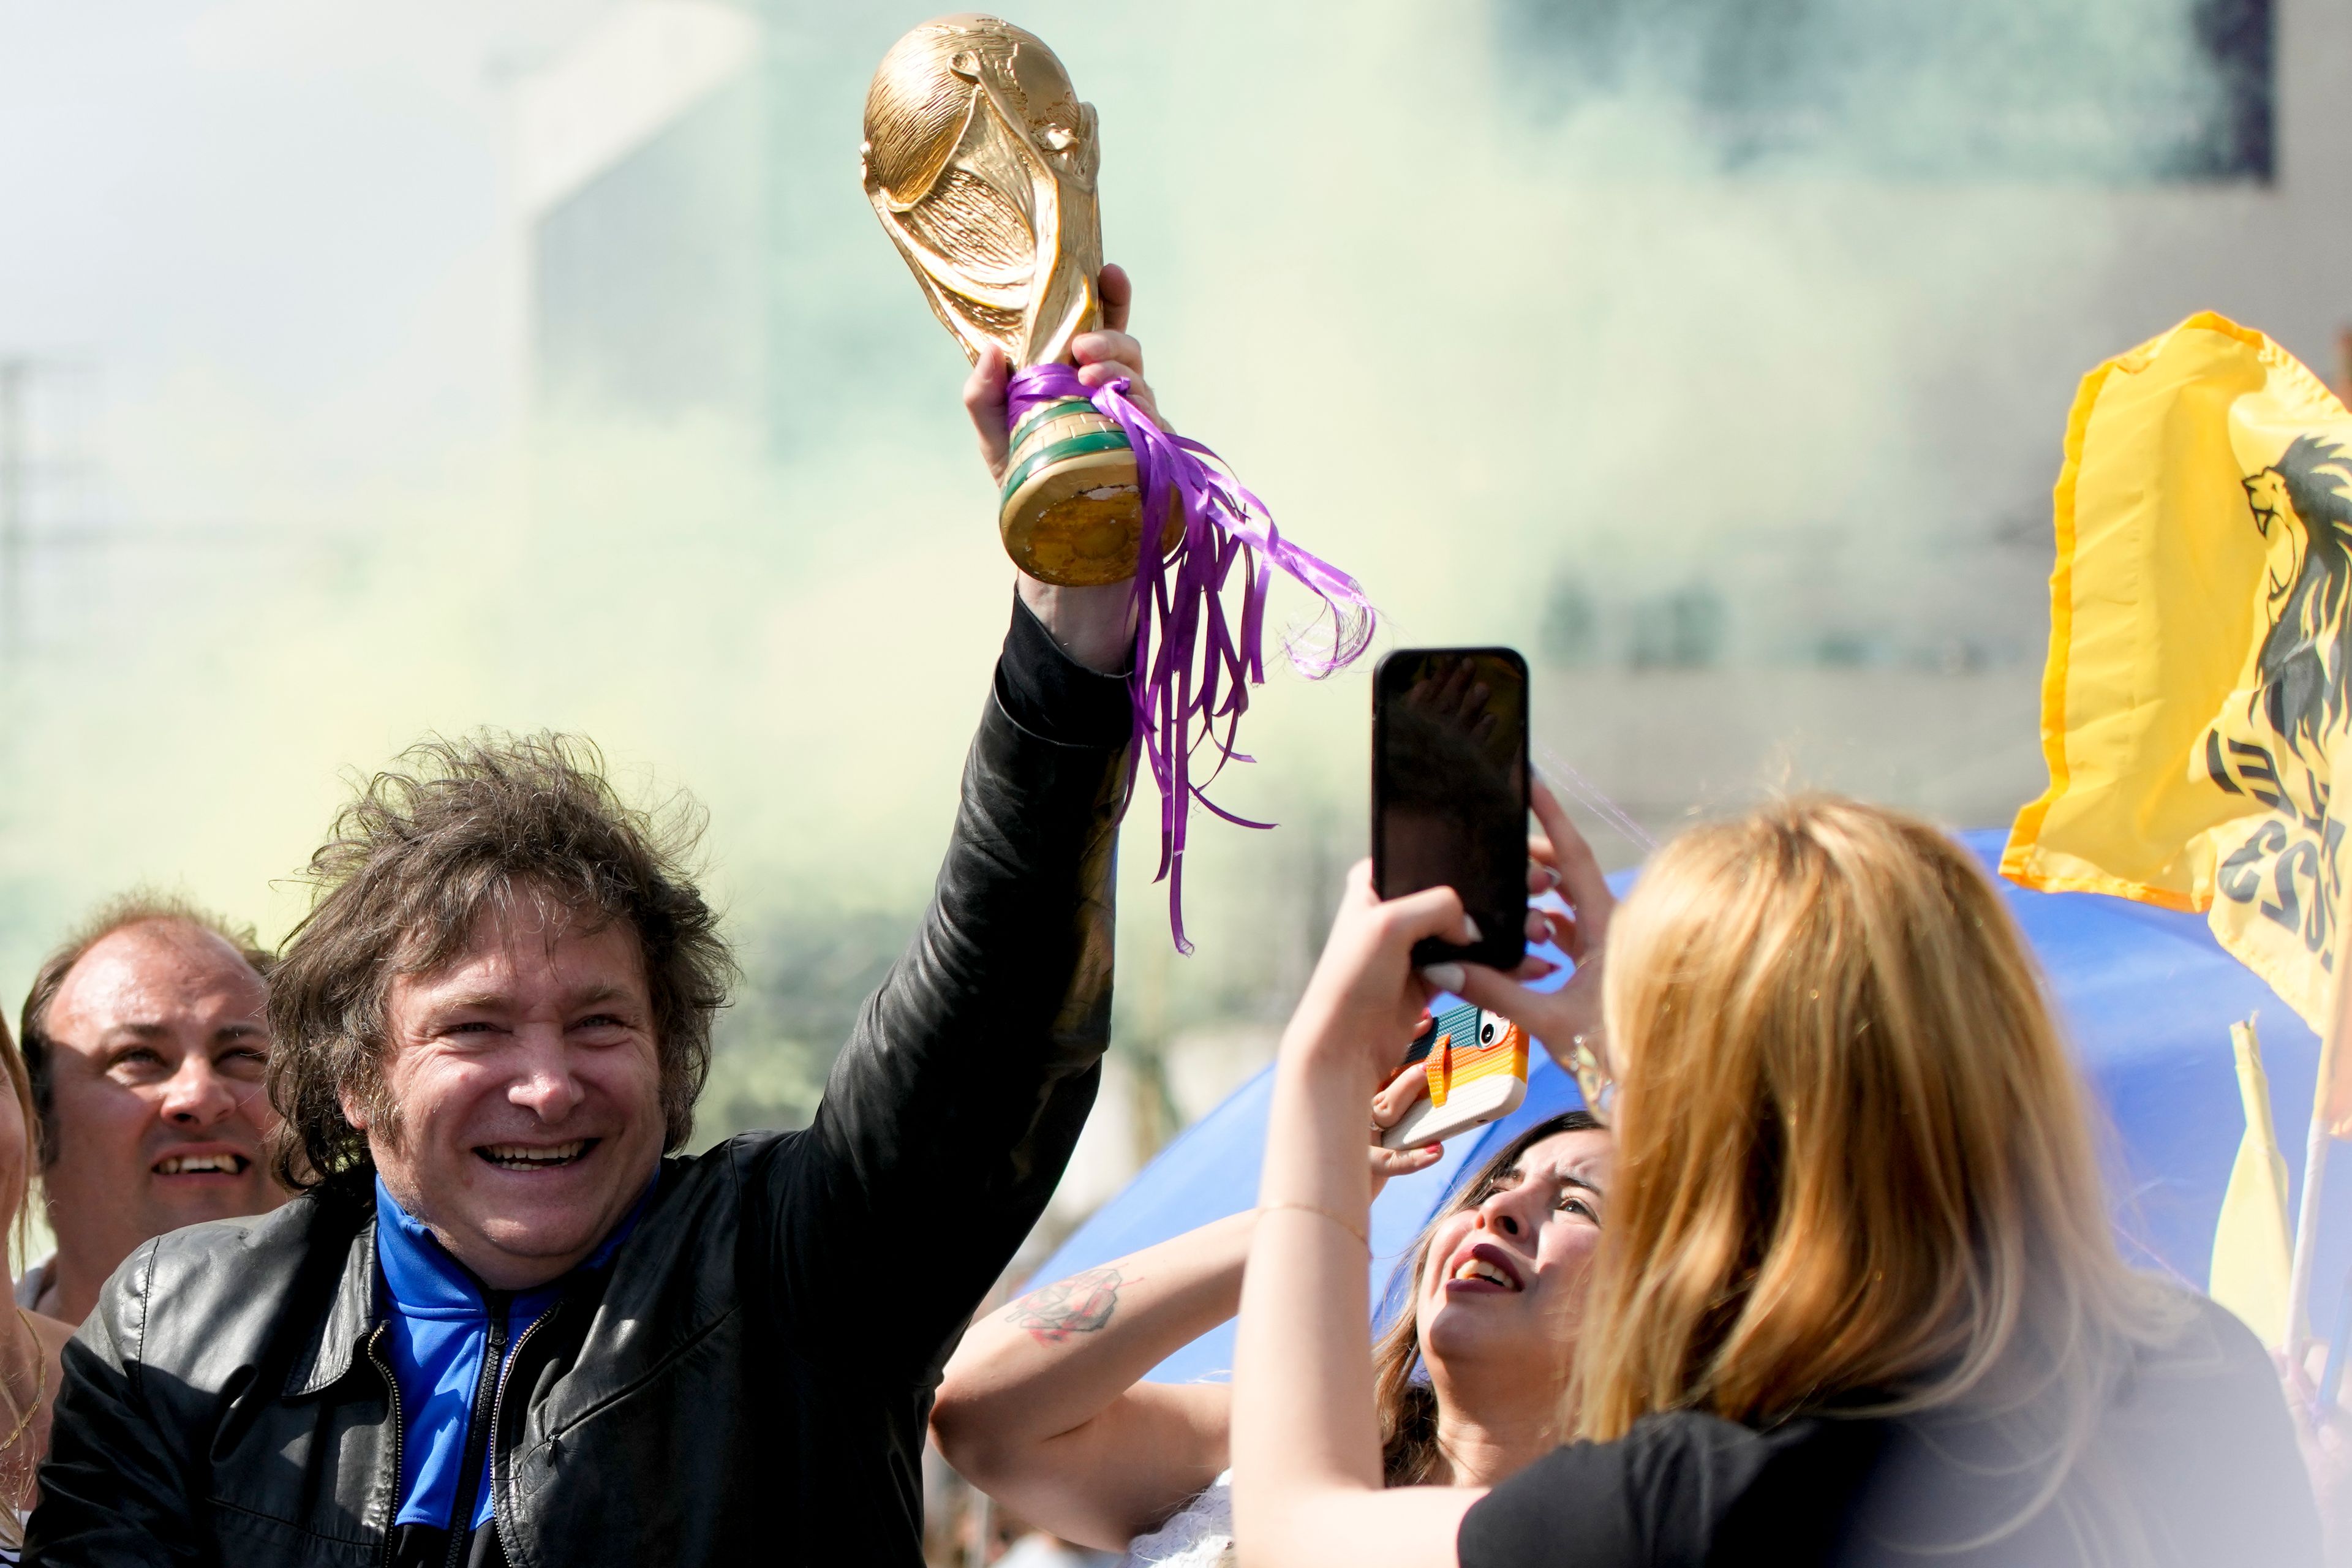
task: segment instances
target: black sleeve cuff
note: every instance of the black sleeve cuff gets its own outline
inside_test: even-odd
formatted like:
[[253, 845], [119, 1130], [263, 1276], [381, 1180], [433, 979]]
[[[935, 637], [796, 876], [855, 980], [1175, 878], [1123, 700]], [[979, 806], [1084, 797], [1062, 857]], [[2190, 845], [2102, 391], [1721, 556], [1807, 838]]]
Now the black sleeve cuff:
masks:
[[998, 703], [1021, 729], [1059, 744], [1101, 748], [1125, 747], [1132, 733], [1132, 708], [1125, 676], [1098, 674], [1067, 656], [1016, 592], [1011, 625], [995, 671], [994, 687]]

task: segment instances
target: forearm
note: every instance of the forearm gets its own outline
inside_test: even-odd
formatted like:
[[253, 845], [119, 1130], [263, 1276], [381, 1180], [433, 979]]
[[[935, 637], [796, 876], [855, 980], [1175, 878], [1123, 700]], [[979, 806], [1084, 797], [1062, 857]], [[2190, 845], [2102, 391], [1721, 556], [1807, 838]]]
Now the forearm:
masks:
[[[917, 1358], [928, 1384], [970, 1314], [1043, 1210], [1090, 1109], [1108, 1031], [1113, 941], [1112, 873], [1129, 722], [1123, 682], [1082, 670], [1058, 652], [1026, 609], [1018, 609], [967, 764], [956, 823], [921, 930], [866, 1008], [835, 1067], [805, 1142], [812, 1156], [775, 1166], [773, 1248], [803, 1305], [841, 1298], [841, 1310], [875, 1327], [877, 1351]], [[933, 1240], [923, 1289], [877, 1300], [839, 1267], [844, 1252], [868, 1244], [877, 1223], [953, 1194], [959, 1221]]]
[[1287, 1050], [1277, 1067], [1260, 1190], [1260, 1221], [1251, 1247], [1236, 1345], [1234, 1451], [1240, 1504], [1243, 1485], [1258, 1497], [1309, 1480], [1380, 1487], [1380, 1447], [1372, 1398], [1365, 1243], [1369, 1200], [1357, 1110], [1369, 1096], [1356, 1064]]
[[1380, 1438], [1371, 1373], [1364, 1229], [1369, 1207], [1359, 1110], [1370, 1089], [1361, 1052], [1320, 1051], [1310, 1043], [1290, 1041], [1277, 1072], [1261, 1188], [1261, 1216], [1247, 1264], [1237, 1342], [1233, 1442], [1236, 1538], [1244, 1568], [1365, 1568], [1368, 1564], [1451, 1565], [1460, 1517], [1478, 1493], [1449, 1488], [1383, 1492]]
[[1024, 574], [1017, 574], [1018, 595], [1066, 654], [1088, 668], [1100, 673], [1117, 675], [1127, 671], [1132, 654], [1136, 618], [1133, 582], [1095, 587], [1070, 587], [1050, 584]]
[[946, 1456], [961, 1468], [1003, 1469], [1100, 1415], [1162, 1359], [1235, 1313], [1255, 1215], [1246, 1213], [1218, 1221], [1081, 1275], [1052, 1283], [972, 1323], [949, 1364], [934, 1412], [932, 1425]]

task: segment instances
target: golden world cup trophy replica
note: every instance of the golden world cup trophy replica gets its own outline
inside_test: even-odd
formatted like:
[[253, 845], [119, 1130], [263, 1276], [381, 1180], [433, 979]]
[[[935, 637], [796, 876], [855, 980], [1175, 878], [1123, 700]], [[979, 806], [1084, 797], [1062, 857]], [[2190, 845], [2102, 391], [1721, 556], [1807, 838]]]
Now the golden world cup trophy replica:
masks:
[[[1058, 58], [1034, 36], [992, 17], [971, 15], [935, 20], [905, 35], [885, 57], [866, 97], [862, 175], [868, 197], [936, 313], [974, 361], [992, 342], [1017, 370], [1066, 362], [1071, 339], [1101, 324], [1097, 279], [1103, 264], [1096, 181], [1099, 155], [1095, 109], [1080, 101]], [[1000, 502], [1000, 530], [1009, 554], [1025, 573], [1056, 585], [1097, 585], [1126, 581], [1135, 574], [1141, 532], [1141, 498], [1134, 451], [1118, 422], [1099, 412], [1083, 390], [1035, 399], [1013, 431]], [[1163, 555], [1182, 537], [1181, 515], [1168, 515], [1159, 540]]]
[[[1354, 580], [1283, 538], [1264, 507], [1201, 445], [1166, 432], [1127, 396], [1124, 380], [1089, 389], [1068, 363], [1072, 338], [1100, 326], [1101, 237], [1096, 181], [1100, 157], [1097, 117], [1053, 52], [1035, 36], [994, 17], [966, 13], [919, 25], [886, 53], [866, 100], [861, 178], [877, 214], [938, 316], [974, 361], [993, 342], [1014, 367], [1008, 388], [1009, 455], [1000, 494], [1000, 532], [1021, 570], [1049, 584], [1085, 587], [1133, 580], [1139, 626], [1129, 680], [1141, 758], [1162, 795], [1160, 877], [1170, 881], [1171, 924], [1181, 949], [1181, 887], [1186, 817], [1193, 799], [1223, 816], [1190, 776], [1197, 729], [1227, 761], [1250, 685], [1263, 682], [1263, 611], [1271, 569], [1278, 568], [1314, 593], [1332, 614], [1332, 634], [1317, 647], [1291, 641], [1293, 665], [1317, 678], [1353, 660], [1370, 641], [1374, 615]], [[1235, 564], [1243, 568], [1243, 604], [1230, 620], [1220, 593]]]

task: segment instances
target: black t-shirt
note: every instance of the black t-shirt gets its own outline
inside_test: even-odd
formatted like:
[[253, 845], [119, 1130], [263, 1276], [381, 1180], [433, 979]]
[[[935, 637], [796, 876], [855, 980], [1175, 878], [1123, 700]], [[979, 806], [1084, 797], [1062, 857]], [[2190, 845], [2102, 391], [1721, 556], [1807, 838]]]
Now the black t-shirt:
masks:
[[[1762, 1432], [1696, 1411], [1645, 1416], [1619, 1442], [1563, 1447], [1496, 1489], [1465, 1514], [1456, 1543], [1461, 1568], [1729, 1568], [1746, 1563], [1785, 1568], [2051, 1568], [2110, 1560], [2136, 1528], [2158, 1568], [2310, 1568], [2320, 1562], [2319, 1524], [2284, 1401], [2267, 1357], [2242, 1324], [2203, 1301], [2176, 1344], [2142, 1356], [2108, 1411], [2089, 1457], [2051, 1507], [2032, 1508], [2052, 1471], [1982, 1423], [1944, 1419], [1801, 1418]], [[2079, 1530], [2095, 1544], [2085, 1553], [2074, 1539]]]

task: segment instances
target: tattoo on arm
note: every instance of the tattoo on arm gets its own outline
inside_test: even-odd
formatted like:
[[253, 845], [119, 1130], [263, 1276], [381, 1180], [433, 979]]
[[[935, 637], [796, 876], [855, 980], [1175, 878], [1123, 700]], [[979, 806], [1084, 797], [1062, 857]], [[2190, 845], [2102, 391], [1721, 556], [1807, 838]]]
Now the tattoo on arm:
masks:
[[1025, 1329], [1040, 1344], [1061, 1344], [1076, 1334], [1097, 1331], [1109, 1322], [1117, 1306], [1118, 1288], [1125, 1281], [1117, 1268], [1104, 1266], [1045, 1286], [1017, 1300], [1004, 1313], [1004, 1321]]

